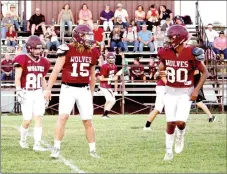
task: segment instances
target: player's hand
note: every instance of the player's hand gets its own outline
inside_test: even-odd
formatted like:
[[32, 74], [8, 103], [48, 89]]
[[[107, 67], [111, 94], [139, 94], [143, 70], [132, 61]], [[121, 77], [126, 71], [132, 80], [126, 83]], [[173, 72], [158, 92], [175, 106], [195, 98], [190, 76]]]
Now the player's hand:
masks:
[[194, 89], [191, 95], [190, 100], [191, 101], [195, 101], [197, 99], [198, 95], [198, 91]]
[[16, 91], [17, 100], [21, 105], [23, 103], [24, 97], [24, 93], [22, 89]]
[[51, 99], [51, 90], [46, 90], [48, 89], [44, 90], [44, 96], [45, 100], [49, 102]]

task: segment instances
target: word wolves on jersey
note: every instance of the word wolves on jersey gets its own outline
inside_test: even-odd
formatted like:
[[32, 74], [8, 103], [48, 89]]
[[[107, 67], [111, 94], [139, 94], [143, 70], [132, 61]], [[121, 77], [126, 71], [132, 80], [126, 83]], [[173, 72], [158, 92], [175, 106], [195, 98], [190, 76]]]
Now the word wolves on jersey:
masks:
[[40, 72], [44, 72], [44, 66], [28, 66], [27, 68], [29, 73], [30, 72], [32, 71], [32, 72], [36, 71]]
[[188, 67], [188, 61], [178, 61], [170, 60], [166, 60], [166, 64], [167, 66], [178, 67]]
[[70, 62], [78, 62], [85, 63], [83, 62], [87, 63], [90, 63], [92, 58], [87, 56], [73, 56], [70, 58]]

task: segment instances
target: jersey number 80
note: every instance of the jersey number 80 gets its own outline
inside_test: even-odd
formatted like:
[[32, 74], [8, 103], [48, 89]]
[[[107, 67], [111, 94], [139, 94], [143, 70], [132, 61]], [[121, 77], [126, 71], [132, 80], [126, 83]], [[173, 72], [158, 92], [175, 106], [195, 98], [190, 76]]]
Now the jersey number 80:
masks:
[[172, 83], [177, 82], [178, 82], [182, 83], [187, 81], [188, 79], [188, 70], [184, 68], [180, 68], [176, 70], [175, 69], [171, 67], [168, 67], [166, 68], [167, 72], [167, 78], [168, 82]]

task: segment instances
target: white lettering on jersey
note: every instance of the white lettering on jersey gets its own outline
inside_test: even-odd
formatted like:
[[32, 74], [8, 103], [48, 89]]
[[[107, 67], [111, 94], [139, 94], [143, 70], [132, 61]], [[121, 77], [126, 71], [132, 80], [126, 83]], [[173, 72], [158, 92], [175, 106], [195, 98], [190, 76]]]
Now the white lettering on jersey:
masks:
[[188, 67], [188, 61], [178, 61], [170, 60], [166, 60], [166, 66], [177, 67], [185, 68]]
[[70, 62], [83, 63], [90, 63], [91, 61], [91, 57], [83, 56], [73, 56], [70, 58]]
[[37, 72], [35, 71], [40, 72], [44, 72], [44, 66], [29, 66], [27, 67], [28, 71], [28, 72], [32, 72], [30, 71]]

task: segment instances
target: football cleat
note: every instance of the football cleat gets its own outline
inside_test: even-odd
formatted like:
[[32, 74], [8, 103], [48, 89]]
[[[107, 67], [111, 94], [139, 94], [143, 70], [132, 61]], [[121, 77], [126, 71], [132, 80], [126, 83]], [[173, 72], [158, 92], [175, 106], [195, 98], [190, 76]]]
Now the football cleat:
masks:
[[110, 117], [106, 115], [104, 115], [103, 114], [102, 119], [110, 119]]
[[26, 148], [24, 149], [28, 148], [29, 148], [29, 147], [26, 141], [20, 141], [19, 143], [21, 147], [22, 148]]
[[56, 148], [54, 148], [50, 156], [52, 158], [58, 158], [60, 153], [60, 149]]
[[146, 131], [151, 131], [152, 130], [151, 127], [144, 127], [143, 130]]
[[91, 157], [96, 158], [100, 158], [100, 156], [94, 151], [90, 151], [92, 152], [89, 152]]
[[175, 147], [175, 152], [178, 154], [182, 152], [184, 147], [184, 135], [178, 135], [176, 136]]
[[34, 144], [33, 149], [33, 150], [39, 152], [46, 151], [49, 150], [45, 148], [43, 147], [42, 147], [40, 143], [36, 143], [38, 144]]
[[216, 118], [215, 116], [212, 116], [212, 118], [209, 118], [209, 122], [215, 122]]
[[173, 153], [166, 153], [164, 159], [162, 160], [166, 161], [173, 160], [173, 155], [174, 157]]

